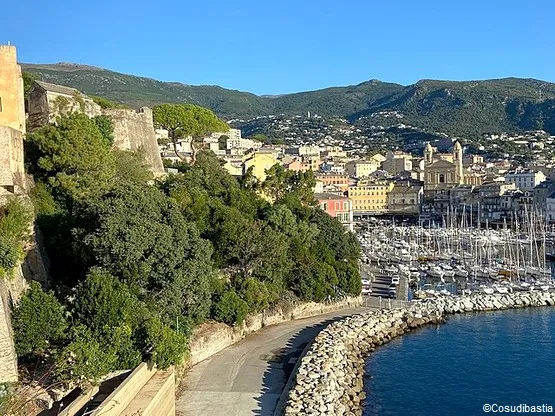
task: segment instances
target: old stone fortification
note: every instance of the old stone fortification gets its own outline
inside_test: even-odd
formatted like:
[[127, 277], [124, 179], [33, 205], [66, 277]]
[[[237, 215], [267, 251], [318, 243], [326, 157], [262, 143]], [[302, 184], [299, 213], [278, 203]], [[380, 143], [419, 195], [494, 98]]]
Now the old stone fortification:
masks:
[[37, 128], [50, 123], [55, 123], [57, 116], [78, 112], [83, 113], [90, 117], [104, 115], [110, 118], [114, 125], [114, 148], [132, 151], [142, 151], [149, 167], [155, 175], [162, 175], [164, 170], [155, 134], [151, 109], [144, 107], [137, 111], [125, 109], [103, 109], [89, 97], [72, 88], [40, 81], [36, 81], [30, 90], [28, 103], [29, 113], [28, 123], [31, 129]]
[[13, 382], [17, 381], [17, 359], [14, 346], [11, 325], [11, 307], [19, 300], [22, 295], [29, 287], [29, 282], [33, 280], [41, 282], [43, 285], [48, 286], [48, 270], [49, 264], [48, 259], [42, 247], [41, 241], [42, 235], [36, 228], [30, 233], [29, 238], [24, 248], [25, 254], [24, 260], [15, 268], [13, 275], [8, 278], [0, 278], [0, 382]]
[[101, 115], [101, 107], [97, 104], [89, 97], [72, 88], [41, 81], [35, 81], [33, 84], [29, 93], [28, 104], [28, 124], [29, 130], [40, 127], [46, 124], [55, 122], [58, 116], [74, 113], [84, 113], [89, 117], [93, 117]]
[[24, 132], [5, 126], [0, 126], [0, 202], [9, 195], [24, 193], [26, 177], [24, 172], [23, 149], [23, 140]]
[[7, 45], [0, 45], [0, 95], [1, 101], [0, 122], [0, 126], [6, 126], [19, 131], [25, 132], [25, 115], [23, 87], [23, 83], [20, 66], [17, 63], [16, 47]]
[[[25, 190], [25, 178], [23, 160], [23, 137], [25, 133], [25, 111], [24, 106], [23, 83], [20, 67], [17, 63], [17, 54], [14, 46], [0, 45], [0, 204], [4, 203], [7, 198], [23, 194]], [[11, 279], [0, 279], [0, 381], [17, 381], [17, 364], [10, 321], [10, 305], [19, 297], [26, 287], [26, 282], [23, 276], [23, 269], [19, 266]]]
[[7, 195], [21, 192], [24, 187], [23, 144], [23, 137], [25, 133], [25, 117], [22, 72], [17, 62], [16, 47], [7, 45], [0, 45], [0, 199]]
[[[0, 382], [15, 382], [18, 380], [17, 363], [13, 340], [12, 332], [10, 322], [10, 310], [8, 300], [7, 291], [0, 287]], [[0, 286], [2, 283], [1, 278], [0, 280]]]
[[106, 109], [102, 110], [102, 114], [108, 116], [112, 121], [114, 125], [114, 147], [123, 150], [142, 151], [148, 164], [155, 175], [163, 174], [164, 170], [154, 130], [152, 111], [150, 108], [144, 107], [137, 111], [124, 109]]
[[500, 295], [474, 295], [455, 298], [438, 299], [426, 302], [418, 302], [409, 309], [399, 309], [384, 311], [375, 311], [346, 318], [331, 324], [318, 335], [307, 353], [302, 359], [297, 370], [295, 382], [290, 391], [285, 411], [285, 416], [302, 415], [362, 415], [362, 403], [365, 397], [363, 389], [364, 365], [366, 358], [378, 346], [388, 342], [393, 338], [423, 325], [443, 323], [447, 314], [481, 311], [503, 310], [504, 309], [555, 305], [555, 292], [517, 292], [512, 294]]

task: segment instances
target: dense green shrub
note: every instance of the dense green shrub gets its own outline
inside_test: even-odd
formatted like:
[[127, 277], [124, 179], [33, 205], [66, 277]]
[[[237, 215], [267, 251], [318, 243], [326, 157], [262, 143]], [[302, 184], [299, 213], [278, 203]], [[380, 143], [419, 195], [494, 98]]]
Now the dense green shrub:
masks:
[[64, 333], [67, 327], [64, 310], [52, 292], [48, 291], [43, 291], [40, 285], [36, 282], [32, 282], [30, 288], [23, 296], [19, 302], [15, 307], [12, 314], [12, 324], [14, 332], [15, 345], [17, 354], [21, 356], [28, 356], [45, 353], [46, 349], [63, 341], [65, 337]]
[[31, 211], [23, 202], [15, 198], [10, 198], [4, 206], [0, 208], [0, 278], [10, 276], [12, 271], [23, 257], [23, 247], [33, 219]]
[[69, 344], [62, 349], [56, 357], [56, 363], [55, 370], [57, 379], [65, 381], [86, 382], [94, 382], [115, 368], [117, 357], [115, 353], [115, 349], [106, 344], [104, 340], [96, 336], [90, 329], [83, 325], [77, 325], [72, 327]]
[[149, 359], [162, 369], [168, 368], [169, 366], [177, 364], [183, 360], [187, 351], [187, 339], [184, 333], [178, 332], [167, 325], [163, 324], [161, 320], [155, 317], [151, 317], [143, 323], [138, 333], [139, 337], [139, 342], [143, 344], [143, 350], [145, 358]]
[[230, 324], [235, 324], [240, 325], [245, 318], [248, 312], [248, 304], [233, 291], [227, 291], [220, 297], [214, 305], [214, 317], [218, 320]]
[[269, 304], [269, 290], [265, 283], [255, 278], [250, 277], [243, 280], [239, 286], [239, 295], [247, 304], [249, 311], [258, 312], [268, 308]]

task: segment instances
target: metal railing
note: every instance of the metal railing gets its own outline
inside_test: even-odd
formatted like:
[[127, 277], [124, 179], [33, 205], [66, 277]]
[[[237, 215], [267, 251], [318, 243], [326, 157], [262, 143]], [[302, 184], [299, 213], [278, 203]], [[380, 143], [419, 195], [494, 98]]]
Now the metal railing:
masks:
[[414, 303], [414, 302], [395, 299], [390, 298], [374, 297], [364, 297], [363, 306], [366, 307], [380, 309], [386, 309], [388, 310], [393, 309], [397, 309], [401, 308], [410, 309]]

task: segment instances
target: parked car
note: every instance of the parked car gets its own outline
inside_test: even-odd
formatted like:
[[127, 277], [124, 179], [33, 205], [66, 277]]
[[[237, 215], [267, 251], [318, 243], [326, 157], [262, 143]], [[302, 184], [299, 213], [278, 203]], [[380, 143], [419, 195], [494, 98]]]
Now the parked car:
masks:
[[398, 285], [400, 283], [400, 279], [399, 276], [393, 276], [391, 280], [392, 284]]
[[390, 289], [388, 293], [389, 294], [389, 298], [394, 298], [392, 299], [396, 298], [396, 290], [392, 289]]
[[372, 293], [372, 289], [369, 287], [363, 287], [361, 292], [363, 296], [364, 295], [368, 295]]

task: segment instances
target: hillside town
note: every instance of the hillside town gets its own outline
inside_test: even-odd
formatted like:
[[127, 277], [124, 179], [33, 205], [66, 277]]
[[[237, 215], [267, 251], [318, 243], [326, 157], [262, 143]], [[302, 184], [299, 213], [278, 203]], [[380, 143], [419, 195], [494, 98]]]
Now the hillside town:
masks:
[[[226, 133], [214, 133], [203, 140], [204, 148], [212, 151], [222, 159], [226, 170], [236, 177], [244, 176], [250, 170], [259, 181], [264, 181], [267, 169], [277, 164], [294, 171], [313, 171], [316, 179], [315, 194], [321, 208], [330, 215], [337, 218], [349, 229], [353, 229], [354, 221], [361, 218], [396, 217], [428, 225], [440, 225], [464, 217], [474, 225], [496, 227], [512, 224], [533, 212], [555, 223], [555, 176], [554, 165], [540, 153], [530, 162], [521, 164], [509, 155], [503, 159], [481, 154], [473, 154], [457, 140], [443, 137], [424, 143], [419, 155], [399, 150], [376, 152], [367, 156], [345, 138], [334, 140], [329, 134], [316, 142], [288, 138], [286, 144], [266, 145], [259, 141], [242, 137], [241, 130], [232, 128]], [[191, 152], [189, 137], [178, 141], [175, 148], [168, 141], [167, 131], [158, 128], [156, 133], [162, 157], [167, 163], [187, 158]], [[523, 136], [518, 140], [504, 136], [491, 138], [509, 141], [533, 149], [543, 147], [537, 145], [533, 135]]]

